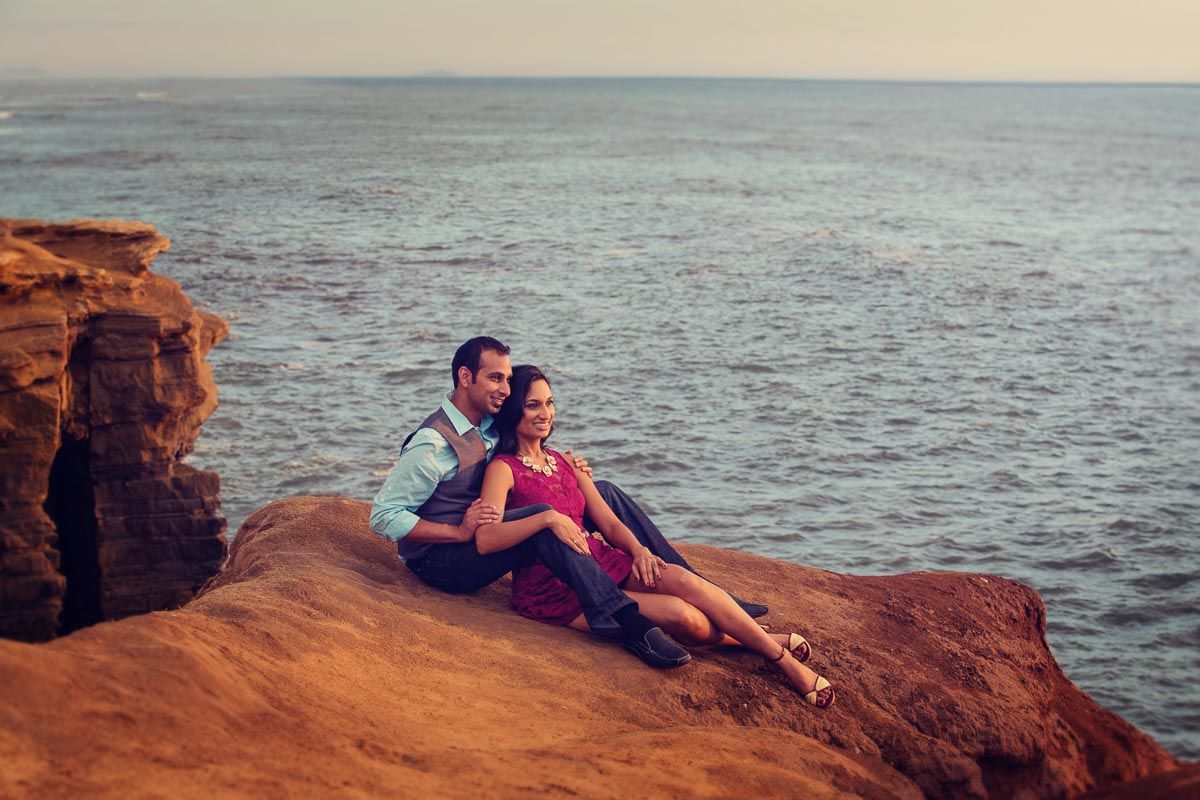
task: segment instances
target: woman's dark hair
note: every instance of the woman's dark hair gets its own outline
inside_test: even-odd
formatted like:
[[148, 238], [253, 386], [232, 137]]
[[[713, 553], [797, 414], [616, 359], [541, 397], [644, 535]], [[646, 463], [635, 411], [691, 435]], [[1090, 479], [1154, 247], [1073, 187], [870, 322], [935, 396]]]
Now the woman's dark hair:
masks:
[[[499, 436], [497, 452], [511, 454], [516, 453], [518, 443], [515, 430], [523, 415], [523, 408], [533, 383], [538, 380], [543, 380], [550, 384], [544, 373], [535, 365], [517, 365], [513, 369], [510, 385], [510, 393], [499, 410], [494, 416], [494, 423]], [[554, 431], [553, 423], [550, 432], [542, 440], [543, 444]]]

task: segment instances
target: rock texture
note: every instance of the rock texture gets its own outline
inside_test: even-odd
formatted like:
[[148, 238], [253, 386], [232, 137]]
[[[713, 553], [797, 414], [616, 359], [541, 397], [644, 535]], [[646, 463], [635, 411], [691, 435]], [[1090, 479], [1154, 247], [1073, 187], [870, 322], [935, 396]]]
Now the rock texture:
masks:
[[469, 596], [448, 596], [424, 586], [398, 562], [392, 546], [368, 532], [368, 504], [337, 498], [295, 498], [274, 503], [250, 516], [234, 540], [227, 566], [184, 608], [92, 627], [42, 646], [0, 641], [0, 796], [443, 797], [546, 797], [1064, 798], [1178, 770], [1182, 765], [1132, 726], [1096, 705], [1064, 676], [1045, 646], [1043, 605], [1033, 590], [993, 576], [944, 573], [857, 578], [692, 544], [681, 548], [698, 569], [741, 595], [770, 603], [773, 631], [802, 630], [814, 645], [814, 664], [837, 684], [839, 703], [826, 713], [804, 706], [781, 678], [743, 650], [696, 648], [694, 661], [680, 669], [653, 672], [612, 642], [522, 619], [508, 608], [506, 582]]
[[221, 564], [225, 556], [224, 521], [218, 511], [219, 476], [181, 463], [216, 404], [216, 390], [204, 355], [228, 333], [227, 323], [213, 315], [196, 311], [175, 283], [148, 270], [150, 261], [169, 246], [168, 240], [143, 223], [80, 221], [54, 225], [24, 219], [0, 222], [0, 635], [38, 641], [104, 619], [182, 605]]
[[1173, 771], [1113, 786], [1096, 789], [1083, 796], [1078, 800], [1198, 800], [1200, 796], [1200, 763], [1193, 763]]

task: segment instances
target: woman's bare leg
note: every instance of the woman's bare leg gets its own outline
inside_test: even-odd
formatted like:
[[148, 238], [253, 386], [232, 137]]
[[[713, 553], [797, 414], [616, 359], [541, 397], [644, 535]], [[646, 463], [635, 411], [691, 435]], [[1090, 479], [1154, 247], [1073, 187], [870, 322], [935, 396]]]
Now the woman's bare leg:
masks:
[[[722, 633], [722, 639], [714, 643], [715, 646], [745, 647], [742, 643], [727, 634]], [[771, 638], [782, 646], [786, 647], [791, 644], [790, 634], [768, 634]]]
[[726, 637], [703, 612], [681, 598], [666, 594], [654, 594], [630, 591], [626, 594], [638, 602], [641, 613], [656, 623], [679, 643], [691, 646], [711, 645], [721, 642]]
[[[675, 595], [647, 594], [636, 592], [626, 592], [637, 601], [645, 615], [657, 623], [678, 642], [690, 646], [716, 646], [745, 647], [742, 643], [717, 628], [703, 612]], [[767, 634], [785, 648], [790, 644], [790, 634]], [[658, 609], [655, 602], [670, 601], [664, 608]]]
[[[721, 631], [700, 611], [683, 600], [672, 595], [654, 595], [635, 592], [627, 592], [639, 604], [669, 599], [684, 605], [694, 613], [690, 614], [680, 614], [670, 607], [662, 609], [657, 616], [647, 613], [646, 616], [659, 625], [673, 638], [678, 642], [689, 646], [716, 646], [745, 647], [741, 642]], [[584, 632], [591, 632], [585, 616], [581, 614], [569, 623], [569, 627]], [[790, 634], [767, 634], [775, 641], [786, 648], [790, 643]]]
[[[679, 597], [667, 594], [654, 594], [630, 591], [626, 594], [638, 603], [639, 611], [662, 629], [680, 644], [691, 646], [722, 644], [727, 640], [737, 645], [715, 627], [706, 615]], [[579, 615], [569, 625], [577, 630], [590, 631], [584, 615]]]
[[[677, 566], [667, 564], [654, 587], [647, 586], [631, 575], [626, 583], [628, 593], [668, 594], [680, 598], [700, 611], [710, 620], [717, 630], [771, 661], [803, 695], [813, 691], [818, 677], [816, 673], [793, 658], [784, 645], [765, 631], [721, 589], [708, 581]], [[776, 661], [782, 651], [785, 655]], [[819, 701], [824, 702], [824, 697], [818, 697]]]

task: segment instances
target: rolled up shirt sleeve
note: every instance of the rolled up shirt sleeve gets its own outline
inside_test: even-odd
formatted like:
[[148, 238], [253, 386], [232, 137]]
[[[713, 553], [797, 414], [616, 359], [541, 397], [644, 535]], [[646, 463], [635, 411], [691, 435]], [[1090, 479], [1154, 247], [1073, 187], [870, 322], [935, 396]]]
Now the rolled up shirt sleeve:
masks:
[[[413, 438], [399, 456], [395, 466], [374, 499], [370, 519], [370, 527], [373, 532], [392, 541], [398, 541], [408, 535], [420, 519], [415, 512], [430, 498], [440, 482], [454, 476], [457, 471], [457, 460], [443, 436], [428, 428], [422, 428]], [[441, 453], [442, 450], [450, 450], [449, 465]]]

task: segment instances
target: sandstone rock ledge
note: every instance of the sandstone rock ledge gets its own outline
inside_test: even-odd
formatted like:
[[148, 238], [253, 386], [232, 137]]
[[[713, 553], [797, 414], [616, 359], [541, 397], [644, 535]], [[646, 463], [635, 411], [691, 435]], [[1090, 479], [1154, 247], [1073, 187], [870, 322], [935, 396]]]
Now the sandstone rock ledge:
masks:
[[99, 621], [183, 604], [219, 568], [225, 556], [224, 521], [218, 511], [218, 477], [180, 462], [193, 446], [202, 423], [216, 406], [216, 389], [204, 355], [228, 333], [227, 323], [213, 315], [196, 311], [176, 283], [148, 271], [150, 261], [169, 247], [169, 241], [142, 223], [80, 220], [57, 225], [28, 220], [0, 220], [0, 635], [37, 641]]
[[368, 532], [368, 504], [337, 498], [296, 498], [275, 502], [252, 515], [238, 532], [226, 567], [184, 608], [98, 625], [41, 646], [0, 641], [0, 796], [346, 797], [668, 797], [1063, 798], [1178, 769], [1181, 764], [1127, 722], [1098, 706], [1066, 679], [1045, 646], [1043, 605], [1030, 588], [993, 576], [939, 573], [878, 577], [847, 576], [698, 545], [681, 548], [699, 569], [740, 594], [770, 603], [773, 630], [801, 629], [815, 645], [814, 664], [838, 684], [839, 704], [825, 713], [809, 708], [755, 657], [738, 650], [697, 649], [694, 661], [681, 669], [653, 672], [613, 643], [518, 618], [508, 607], [506, 581], [473, 596], [447, 596], [425, 587], [398, 562], [390, 545]]

